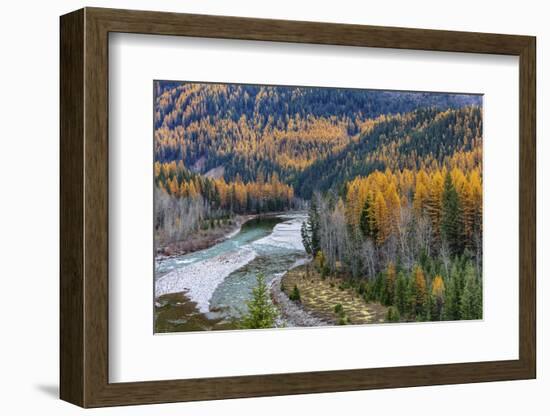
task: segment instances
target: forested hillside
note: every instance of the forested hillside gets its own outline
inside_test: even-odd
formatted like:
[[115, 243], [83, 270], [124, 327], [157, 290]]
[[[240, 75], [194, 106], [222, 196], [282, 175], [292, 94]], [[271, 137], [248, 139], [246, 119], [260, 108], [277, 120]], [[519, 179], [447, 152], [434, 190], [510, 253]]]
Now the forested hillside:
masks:
[[[458, 196], [460, 225], [459, 237], [445, 236], [443, 249], [459, 255], [466, 249], [472, 254], [479, 250], [474, 241], [480, 241], [481, 219], [481, 159], [482, 116], [480, 96], [444, 94], [338, 89], [155, 82], [155, 178], [157, 197], [156, 228], [165, 240], [182, 238], [200, 227], [210, 227], [236, 214], [278, 211], [300, 206], [318, 193], [312, 202], [323, 205], [323, 214], [335, 211], [335, 225], [342, 211], [349, 234], [347, 247], [338, 249], [334, 241], [324, 250], [329, 265], [344, 264], [355, 274], [361, 269], [373, 275], [385, 267], [398, 249], [400, 258], [410, 268], [420, 254], [421, 233], [429, 232], [429, 242], [421, 249], [439, 253], [442, 249], [443, 193], [449, 181]], [[363, 258], [356, 253], [365, 238], [373, 243], [371, 252], [376, 251], [376, 260], [353, 265], [349, 259]], [[392, 253], [384, 253], [391, 241]]]
[[[368, 152], [382, 145], [381, 154], [366, 167], [362, 166], [359, 173], [363, 173], [375, 166], [380, 168], [383, 163], [392, 140], [404, 138], [396, 151], [408, 153], [414, 159], [413, 149], [422, 155], [428, 151], [437, 150], [436, 158], [449, 152], [457, 133], [439, 143], [439, 133], [450, 125], [460, 124], [459, 129], [470, 128], [476, 134], [480, 127], [479, 109], [475, 119], [465, 121], [478, 125], [462, 126], [464, 120], [451, 112], [434, 128], [426, 130], [434, 112], [480, 104], [482, 98], [472, 95], [394, 92], [344, 89], [252, 86], [240, 85], [177, 83], [156, 81], [155, 86], [155, 160], [164, 163], [181, 160], [186, 167], [194, 172], [223, 178], [228, 182], [234, 181], [238, 176], [245, 182], [265, 180], [275, 172], [281, 181], [296, 188], [299, 196], [309, 197], [311, 190], [302, 183], [322, 179], [312, 174], [320, 165], [311, 166], [316, 162], [330, 166], [334, 159], [348, 165], [350, 161], [341, 161], [349, 151]], [[418, 109], [431, 108], [431, 110], [405, 115]], [[438, 140], [425, 149], [426, 141]]]
[[482, 120], [480, 107], [470, 106], [455, 110], [441, 111], [432, 107], [419, 109], [409, 113], [392, 116], [380, 116], [371, 123], [369, 127], [364, 129], [359, 136], [342, 149], [324, 158], [320, 158], [298, 174], [294, 182], [297, 194], [309, 199], [314, 190], [326, 191], [335, 186], [339, 186], [360, 175], [367, 175], [376, 170], [383, 171], [388, 168], [393, 171], [405, 169], [415, 170], [447, 165], [453, 156], [464, 153], [474, 153], [475, 162], [480, 162]]

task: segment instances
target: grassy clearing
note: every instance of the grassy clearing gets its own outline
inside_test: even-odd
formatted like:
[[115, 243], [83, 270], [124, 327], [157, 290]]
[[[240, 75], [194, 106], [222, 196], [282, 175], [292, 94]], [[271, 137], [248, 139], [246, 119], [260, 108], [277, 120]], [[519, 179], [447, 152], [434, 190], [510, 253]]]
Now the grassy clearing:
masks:
[[313, 315], [333, 324], [364, 324], [384, 322], [388, 308], [378, 303], [368, 303], [352, 288], [346, 287], [342, 279], [334, 277], [322, 279], [320, 275], [312, 265], [304, 265], [291, 270], [284, 275], [281, 281], [282, 290], [292, 298], [299, 294], [301, 306]]

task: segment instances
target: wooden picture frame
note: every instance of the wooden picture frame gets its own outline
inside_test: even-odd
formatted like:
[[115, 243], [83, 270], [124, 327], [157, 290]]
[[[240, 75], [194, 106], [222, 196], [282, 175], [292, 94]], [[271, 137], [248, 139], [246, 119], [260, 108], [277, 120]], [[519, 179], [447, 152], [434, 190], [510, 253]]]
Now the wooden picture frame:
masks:
[[[275, 20], [92, 8], [86, 8], [62, 16], [60, 20], [61, 110], [60, 228], [60, 395], [62, 399], [83, 407], [93, 407], [328, 392], [536, 378], [536, 144], [535, 139], [536, 115], [536, 41], [534, 37], [523, 36]], [[519, 359], [515, 360], [281, 374], [125, 383], [110, 383], [108, 377], [108, 171], [108, 36], [112, 32], [286, 42], [508, 55], [518, 56], [520, 69], [519, 92], [519, 152], [520, 170], [519, 193]]]

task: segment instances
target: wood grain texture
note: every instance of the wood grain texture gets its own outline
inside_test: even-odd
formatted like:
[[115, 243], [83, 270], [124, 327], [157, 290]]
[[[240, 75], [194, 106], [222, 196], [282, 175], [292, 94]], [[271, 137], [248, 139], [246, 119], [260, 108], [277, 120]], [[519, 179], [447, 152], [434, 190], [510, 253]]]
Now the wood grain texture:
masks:
[[498, 34], [417, 29], [358, 25], [234, 17], [142, 11], [134, 11], [110, 9], [86, 8], [87, 14], [102, 24], [105, 30], [117, 32], [233, 39], [304, 43], [387, 48], [429, 50], [478, 53], [519, 55], [520, 51], [528, 44], [530, 38], [526, 36], [514, 36]]
[[84, 330], [86, 337], [84, 348], [84, 356], [86, 367], [84, 392], [86, 406], [96, 402], [108, 380], [108, 231], [108, 64], [108, 33], [101, 29], [101, 21], [93, 17], [85, 10], [85, 58], [86, 64], [84, 69], [85, 95], [84, 157], [85, 163], [84, 182], [85, 186], [84, 207], [85, 212], [84, 225], [85, 235], [84, 278], [85, 302], [84, 309], [85, 315]]
[[84, 322], [83, 307], [84, 303], [83, 272], [84, 239], [83, 218], [83, 199], [84, 195], [83, 178], [84, 163], [83, 152], [84, 116], [83, 112], [84, 104], [84, 11], [78, 11], [61, 19], [60, 26], [60, 201], [60, 398], [79, 405], [84, 405], [83, 379], [85, 372], [82, 351], [84, 344]]
[[520, 99], [519, 110], [520, 116], [519, 147], [520, 169], [519, 192], [520, 200], [519, 205], [519, 236], [520, 240], [519, 249], [519, 295], [520, 315], [519, 319], [520, 359], [528, 370], [532, 378], [536, 378], [536, 42], [535, 37], [531, 39], [520, 54]]
[[[535, 148], [535, 41], [534, 37], [350, 25], [106, 9], [88, 8], [61, 17], [61, 398], [84, 407], [90, 407], [343, 391], [366, 389], [523, 379], [536, 377], [535, 258], [536, 239]], [[108, 32], [120, 32], [233, 39], [459, 52], [515, 55], [520, 57], [520, 266], [519, 275], [520, 297], [519, 360], [352, 370], [127, 383], [109, 383], [108, 376], [108, 47]]]

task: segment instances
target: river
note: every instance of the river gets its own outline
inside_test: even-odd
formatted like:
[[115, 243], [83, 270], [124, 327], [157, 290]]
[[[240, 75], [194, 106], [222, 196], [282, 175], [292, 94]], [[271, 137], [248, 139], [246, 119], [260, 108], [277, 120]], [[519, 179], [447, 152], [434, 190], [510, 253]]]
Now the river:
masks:
[[[202, 314], [206, 319], [227, 322], [238, 319], [247, 312], [246, 303], [251, 297], [252, 290], [256, 283], [256, 274], [263, 273], [268, 284], [294, 266], [304, 261], [306, 255], [301, 239], [301, 226], [307, 217], [304, 213], [291, 213], [254, 219], [244, 223], [239, 232], [227, 239], [207, 249], [164, 260], [156, 265], [155, 293], [157, 309], [167, 306], [167, 301], [172, 307], [182, 304], [181, 297], [165, 296], [172, 294], [183, 294], [193, 305], [192, 314], [188, 305], [179, 313], [195, 315]], [[171, 320], [182, 325], [180, 330], [189, 330], [185, 324], [186, 316], [175, 317], [172, 310]], [[167, 328], [178, 330], [177, 325], [168, 325]]]

